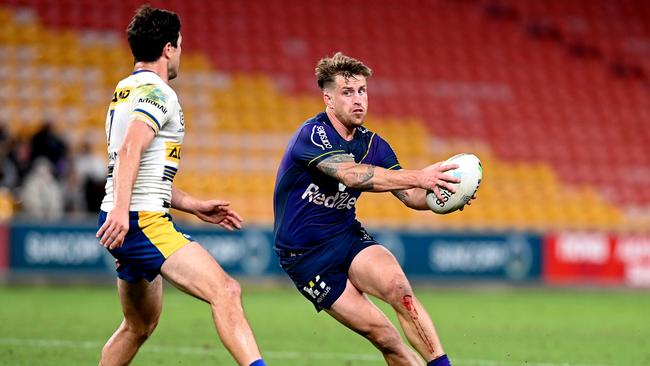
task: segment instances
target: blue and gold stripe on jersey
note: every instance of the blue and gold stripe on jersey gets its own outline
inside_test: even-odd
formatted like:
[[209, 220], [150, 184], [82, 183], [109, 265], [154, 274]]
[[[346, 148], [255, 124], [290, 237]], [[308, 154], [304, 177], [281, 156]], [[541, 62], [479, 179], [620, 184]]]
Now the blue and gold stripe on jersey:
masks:
[[136, 117], [141, 117], [144, 123], [149, 122], [152, 122], [150, 123], [146, 123], [153, 129], [156, 134], [158, 133], [161, 127], [161, 126], [157, 119], [150, 113], [143, 109], [137, 108], [133, 110], [132, 114]]
[[164, 167], [163, 178], [161, 179], [171, 181], [173, 182], [173, 180], [177, 172], [177, 168], [170, 166], [166, 166]]

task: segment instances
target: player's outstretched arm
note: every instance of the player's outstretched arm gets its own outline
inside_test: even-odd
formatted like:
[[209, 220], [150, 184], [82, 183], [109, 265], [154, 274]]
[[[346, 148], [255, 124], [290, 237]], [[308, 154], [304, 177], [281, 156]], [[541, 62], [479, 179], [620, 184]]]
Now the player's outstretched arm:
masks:
[[175, 187], [172, 187], [172, 198], [171, 207], [194, 215], [206, 222], [218, 225], [230, 231], [241, 229], [242, 219], [240, 215], [229, 207], [230, 203], [222, 200], [200, 200]]
[[365, 191], [378, 192], [405, 190], [415, 188], [431, 189], [440, 198], [439, 186], [454, 192], [455, 188], [451, 183], [458, 183], [459, 179], [444, 172], [457, 168], [457, 164], [442, 165], [438, 162], [435, 168], [429, 168], [421, 170], [389, 170], [372, 165], [356, 163], [351, 155], [344, 154], [337, 154], [323, 160], [316, 165], [318, 169], [349, 187]]
[[113, 177], [114, 191], [114, 207], [108, 215], [102, 227], [97, 231], [96, 235], [99, 239], [101, 245], [109, 249], [119, 248], [121, 246], [129, 228], [129, 210], [131, 201], [132, 191], [139, 169], [141, 157], [145, 149], [149, 146], [155, 135], [152, 129], [144, 122], [136, 119], [130, 123], [121, 146], [117, 154], [117, 159], [115, 164]]
[[[392, 193], [401, 201], [408, 207], [417, 210], [428, 210], [430, 209], [426, 202], [427, 190], [420, 188], [412, 188], [410, 189], [393, 191]], [[438, 162], [423, 169], [424, 171], [431, 170], [435, 170], [440, 168], [441, 162]], [[466, 205], [471, 205], [471, 201], [477, 197], [474, 195], [471, 200], [467, 202]], [[459, 210], [463, 210], [462, 206]]]

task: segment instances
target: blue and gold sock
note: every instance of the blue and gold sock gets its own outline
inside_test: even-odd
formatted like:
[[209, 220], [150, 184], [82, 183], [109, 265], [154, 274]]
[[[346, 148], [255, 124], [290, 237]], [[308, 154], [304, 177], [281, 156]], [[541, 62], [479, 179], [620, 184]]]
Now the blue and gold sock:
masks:
[[443, 355], [427, 363], [427, 366], [451, 366], [451, 364], [446, 354], [443, 354]]

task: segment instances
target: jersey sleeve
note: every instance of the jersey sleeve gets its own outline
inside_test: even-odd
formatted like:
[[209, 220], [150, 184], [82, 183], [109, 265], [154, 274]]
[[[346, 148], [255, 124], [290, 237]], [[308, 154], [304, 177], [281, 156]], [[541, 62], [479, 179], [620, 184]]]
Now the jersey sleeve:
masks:
[[398, 159], [394, 151], [390, 145], [382, 138], [378, 135], [376, 135], [377, 141], [378, 166], [390, 170], [398, 170], [402, 169]]
[[292, 159], [297, 162], [309, 166], [315, 166], [321, 161], [331, 156], [338, 154], [345, 154], [345, 150], [341, 147], [339, 134], [329, 126], [318, 124], [305, 124], [302, 128], [298, 135], [295, 143], [291, 152]]
[[163, 89], [160, 85], [150, 84], [138, 86], [134, 91], [134, 98], [131, 119], [136, 119], [141, 120], [148, 124], [154, 131], [157, 135], [161, 128], [170, 120], [174, 113], [173, 109], [176, 104], [174, 101], [176, 96]]

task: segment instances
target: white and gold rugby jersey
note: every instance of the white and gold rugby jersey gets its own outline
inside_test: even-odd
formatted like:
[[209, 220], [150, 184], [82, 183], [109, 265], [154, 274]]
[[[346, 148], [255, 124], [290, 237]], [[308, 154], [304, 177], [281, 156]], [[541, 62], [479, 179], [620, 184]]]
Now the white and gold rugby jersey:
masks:
[[108, 149], [108, 179], [105, 187], [106, 193], [101, 206], [102, 211], [109, 212], [113, 209], [113, 172], [118, 152], [123, 142], [129, 123], [136, 119], [146, 122], [155, 132], [155, 136], [148, 148], [143, 152], [136, 180], [133, 187], [130, 211], [168, 211], [171, 206], [172, 183], [178, 168], [181, 156], [181, 145], [183, 141], [185, 129], [183, 114], [176, 93], [154, 72], [140, 69], [118, 83], [109, 108], [106, 120], [106, 129]]

